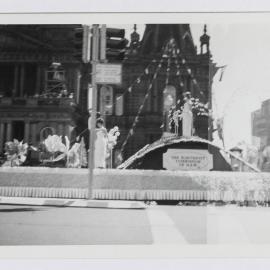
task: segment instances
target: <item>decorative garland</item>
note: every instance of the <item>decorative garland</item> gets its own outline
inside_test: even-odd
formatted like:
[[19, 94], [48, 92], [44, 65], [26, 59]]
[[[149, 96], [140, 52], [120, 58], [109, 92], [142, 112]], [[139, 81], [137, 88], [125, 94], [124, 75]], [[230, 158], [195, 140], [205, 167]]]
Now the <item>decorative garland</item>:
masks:
[[163, 58], [162, 57], [157, 66], [157, 68], [152, 78], [152, 80], [148, 87], [148, 88], [145, 95], [142, 103], [140, 106], [138, 111], [131, 128], [130, 129], [126, 137], [126, 138], [123, 143], [120, 150], [120, 154], [123, 153], [125, 147], [129, 139], [134, 133], [134, 129], [135, 129], [137, 124], [139, 120], [139, 116], [140, 116], [143, 109], [146, 101], [148, 98], [153, 85], [154, 80], [157, 78], [157, 75], [162, 66], [163, 60]]
[[[192, 112], [195, 117], [202, 116], [209, 116], [209, 112], [208, 105], [203, 103], [197, 98], [192, 97], [190, 92], [184, 92], [183, 95], [184, 96], [183, 100], [184, 102], [188, 102], [190, 103]], [[169, 119], [169, 123], [170, 129], [172, 129], [174, 125], [177, 128], [179, 126], [179, 122], [182, 121], [181, 114], [182, 116], [183, 108], [183, 103], [179, 102], [176, 106], [172, 107], [169, 111], [169, 116], [168, 114]]]
[[[174, 43], [174, 48], [168, 49], [169, 55], [165, 54], [164, 51], [167, 47], [165, 45], [160, 62], [161, 63], [163, 62], [163, 58], [168, 58], [166, 73], [165, 86], [164, 92], [166, 88], [169, 84], [169, 80], [171, 72], [171, 64], [172, 60], [171, 59], [173, 54], [176, 55], [175, 61], [176, 69], [176, 74], [179, 78], [179, 83], [181, 88], [185, 87], [181, 79], [180, 62], [185, 67], [186, 73], [190, 76], [192, 84], [198, 89], [201, 96], [205, 96], [198, 83], [192, 71], [187, 64], [185, 58], [181, 56], [179, 48], [177, 48]], [[191, 104], [192, 111], [195, 116], [209, 116], [210, 112], [208, 107], [208, 103], [204, 104], [201, 102], [199, 98], [192, 97], [190, 92], [186, 92], [182, 94], [184, 96], [183, 100], [185, 103], [188, 99]], [[129, 138], [134, 134], [134, 130], [139, 120], [139, 116], [143, 109], [145, 103], [149, 95], [153, 82], [156, 78], [158, 72], [161, 67], [160, 63], [153, 77], [153, 79], [149, 86], [146, 94], [144, 98], [143, 102], [139, 108], [139, 109], [132, 126], [129, 131], [126, 138], [123, 143], [120, 152], [122, 154]], [[176, 103], [178, 104], [172, 107], [169, 113], [170, 125], [175, 121], [180, 121], [180, 115], [183, 109], [183, 103], [179, 98]], [[163, 122], [160, 128], [164, 128], [164, 119]], [[128, 88], [128, 91], [131, 92], [132, 88]], [[137, 82], [140, 82], [140, 78]]]
[[115, 106], [117, 101], [124, 97], [127, 93], [132, 93], [134, 87], [141, 82], [141, 81], [145, 75], [149, 75], [149, 69], [152, 64], [156, 63], [156, 61], [154, 58], [147, 66], [141, 74], [134, 80], [130, 86], [126, 88], [126, 89], [122, 94], [118, 96], [114, 102], [110, 105], [106, 105], [107, 108], [113, 108]]

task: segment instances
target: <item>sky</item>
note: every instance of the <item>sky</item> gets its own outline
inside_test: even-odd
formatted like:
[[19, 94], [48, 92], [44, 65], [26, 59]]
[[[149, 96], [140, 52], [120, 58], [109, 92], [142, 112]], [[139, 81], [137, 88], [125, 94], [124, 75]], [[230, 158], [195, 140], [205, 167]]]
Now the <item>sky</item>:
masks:
[[[260, 108], [261, 102], [266, 99], [270, 98], [270, 87], [269, 83], [270, 67], [270, 24], [207, 24], [207, 31], [210, 36], [210, 50], [213, 56], [212, 59], [218, 66], [227, 65], [221, 82], [219, 81], [220, 73], [216, 74], [212, 88], [213, 94], [213, 107], [215, 115], [220, 117], [224, 116], [224, 129], [225, 147], [228, 148], [235, 146], [240, 141], [252, 142], [251, 129], [251, 112]], [[195, 45], [199, 48], [199, 39], [203, 32], [203, 24], [191, 24], [190, 26]], [[121, 27], [126, 29], [126, 35], [128, 39], [134, 25], [114, 25], [114, 27]], [[142, 37], [145, 26], [138, 24], [138, 31]]]
[[[211, 25], [208, 25], [208, 32], [210, 36], [210, 47], [213, 57], [213, 61], [220, 65], [227, 65], [221, 82], [219, 82], [219, 73], [215, 76], [212, 90], [214, 96], [213, 105], [216, 104], [215, 110], [219, 116], [224, 116], [224, 129], [225, 145], [229, 148], [238, 142], [243, 140], [248, 143], [252, 143], [251, 128], [251, 112], [260, 108], [262, 101], [270, 98], [270, 87], [269, 83], [270, 67], [270, 56], [269, 52], [270, 46], [270, 25], [260, 24], [233, 24]], [[195, 42], [198, 43], [199, 31], [197, 26], [191, 25]]]

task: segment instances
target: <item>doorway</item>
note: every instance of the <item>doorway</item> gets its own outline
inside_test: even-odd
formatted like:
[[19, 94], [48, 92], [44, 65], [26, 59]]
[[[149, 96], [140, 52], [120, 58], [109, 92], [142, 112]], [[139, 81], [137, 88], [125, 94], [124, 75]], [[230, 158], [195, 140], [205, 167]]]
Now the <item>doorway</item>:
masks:
[[24, 121], [13, 121], [12, 124], [12, 139], [17, 139], [18, 141], [22, 141], [24, 138]]

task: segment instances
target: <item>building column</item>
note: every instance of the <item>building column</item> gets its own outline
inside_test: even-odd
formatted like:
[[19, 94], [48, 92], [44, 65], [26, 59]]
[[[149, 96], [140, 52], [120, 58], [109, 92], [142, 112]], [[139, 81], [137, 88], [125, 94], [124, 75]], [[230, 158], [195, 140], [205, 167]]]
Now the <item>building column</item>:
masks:
[[24, 84], [25, 68], [23, 64], [22, 63], [21, 67], [20, 86], [20, 97], [23, 97], [24, 95]]
[[37, 123], [32, 123], [31, 126], [31, 134], [32, 140], [31, 138], [32, 144], [33, 144], [35, 145], [37, 141], [36, 139], [37, 137]]
[[76, 103], [79, 104], [80, 104], [80, 96], [81, 80], [81, 74], [80, 70], [76, 70], [76, 93], [75, 92], [76, 99]]
[[24, 132], [24, 142], [28, 142], [27, 143], [29, 142], [30, 128], [30, 122], [29, 121], [25, 121]]
[[8, 122], [7, 123], [7, 130], [6, 141], [11, 141], [12, 139], [12, 122], [10, 121]]
[[4, 149], [4, 140], [5, 142], [4, 133], [4, 129], [5, 127], [3, 122], [1, 122], [0, 125], [0, 153], [2, 153]]
[[39, 65], [39, 74], [40, 72], [39, 77], [39, 87], [38, 91], [39, 90], [38, 94], [40, 94], [46, 89], [45, 86], [45, 67], [44, 69], [43, 65]]
[[18, 65], [15, 66], [14, 77], [14, 83], [12, 96], [15, 97], [17, 96], [18, 92], [18, 78], [19, 72]]
[[41, 76], [41, 69], [39, 65], [38, 64], [37, 69], [36, 81], [36, 85], [35, 94], [39, 95], [37, 94], [39, 94], [41, 89], [40, 88], [40, 84], [41, 80], [40, 76], [41, 78], [40, 74]]

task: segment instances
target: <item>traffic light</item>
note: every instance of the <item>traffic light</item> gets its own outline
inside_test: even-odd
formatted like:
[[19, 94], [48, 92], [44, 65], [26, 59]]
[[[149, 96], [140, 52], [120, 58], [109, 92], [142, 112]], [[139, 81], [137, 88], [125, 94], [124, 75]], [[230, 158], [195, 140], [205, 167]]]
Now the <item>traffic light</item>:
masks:
[[125, 49], [128, 43], [128, 41], [125, 37], [125, 29], [110, 28], [106, 28], [106, 56], [107, 60], [118, 61], [120, 61], [124, 59], [125, 55]]
[[76, 28], [75, 27], [74, 40], [74, 50], [75, 48], [74, 56], [75, 58], [84, 63], [89, 63], [91, 58], [91, 29], [89, 25], [83, 25], [82, 27]]
[[[125, 55], [125, 51], [128, 41], [125, 37], [125, 29], [110, 28], [106, 28], [106, 26], [102, 25], [99, 32], [99, 46], [100, 50], [99, 51], [98, 56], [101, 61], [109, 60], [110, 61], [120, 61], [124, 59]], [[91, 47], [92, 37], [91, 39], [92, 34], [90, 26], [86, 25], [81, 26], [83, 27], [75, 28], [74, 35], [74, 57], [80, 61], [84, 63], [89, 63], [91, 60]]]

